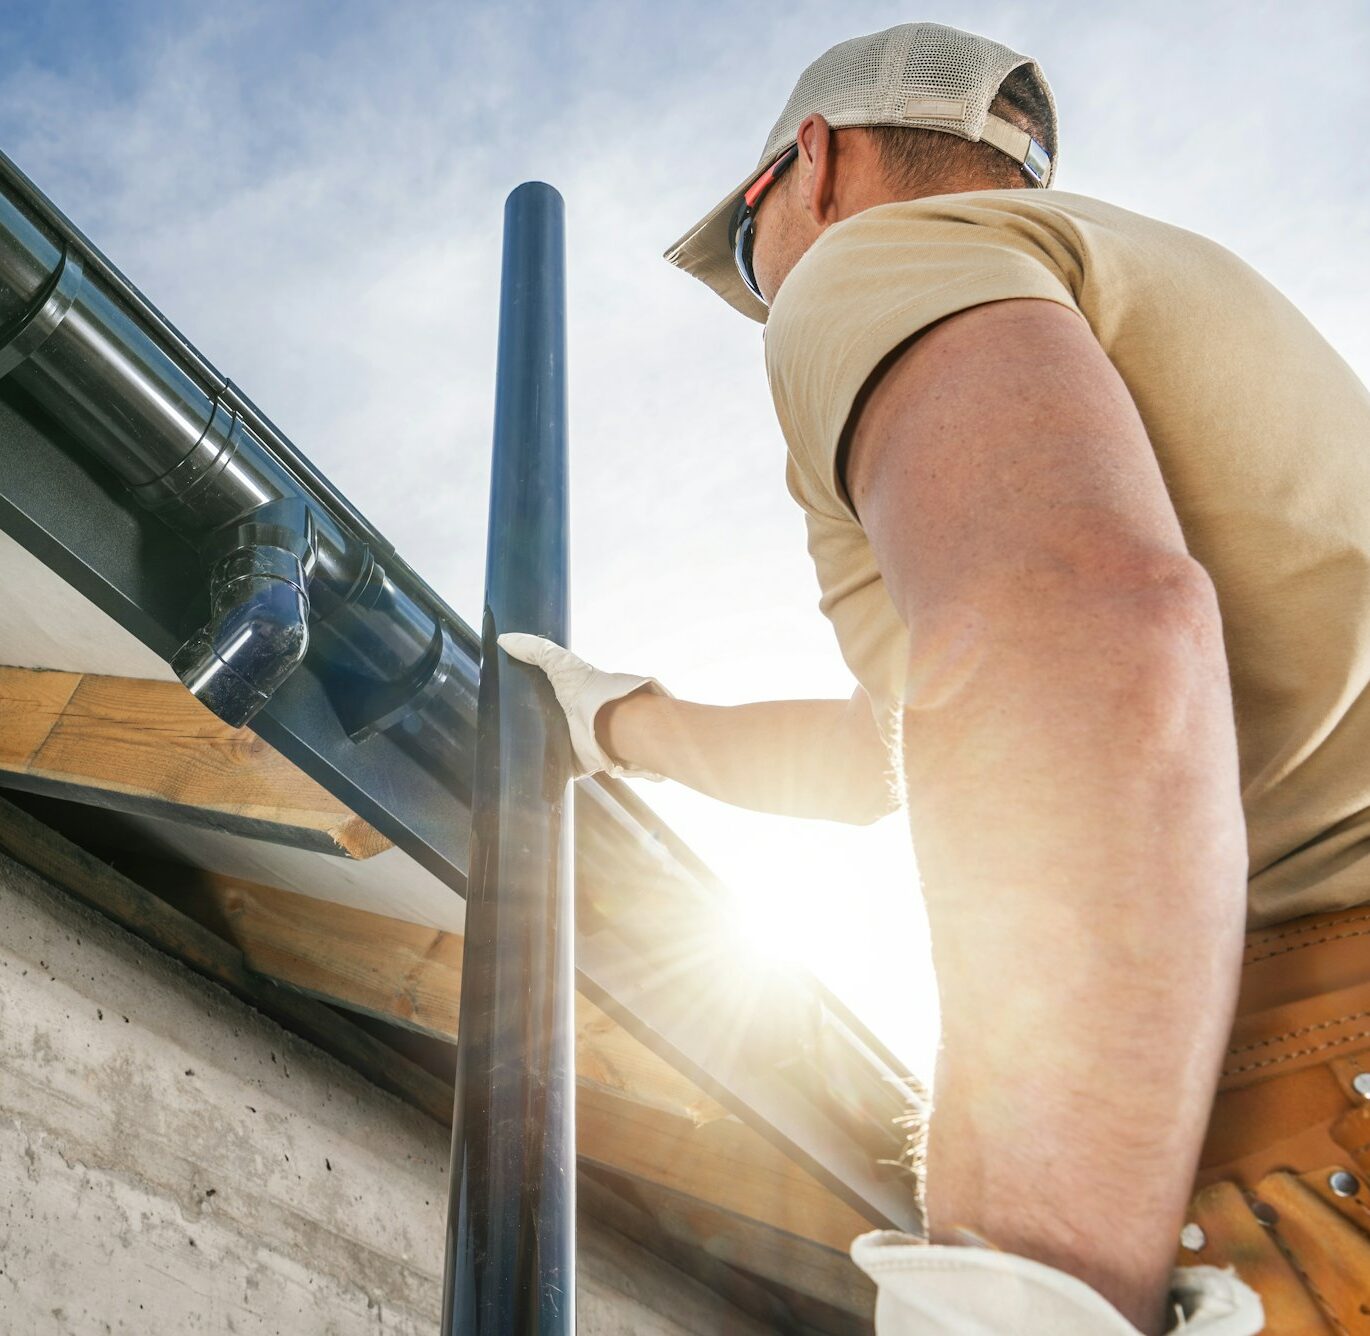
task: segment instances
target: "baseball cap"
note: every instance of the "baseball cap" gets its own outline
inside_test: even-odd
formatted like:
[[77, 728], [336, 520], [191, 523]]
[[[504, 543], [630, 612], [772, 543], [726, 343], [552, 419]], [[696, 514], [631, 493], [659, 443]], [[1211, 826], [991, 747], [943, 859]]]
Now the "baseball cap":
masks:
[[799, 125], [810, 113], [820, 113], [833, 128], [882, 125], [928, 128], [991, 144], [1022, 164], [1041, 186], [1049, 186], [1056, 167], [1043, 146], [1021, 129], [988, 111], [1004, 79], [1019, 66], [1029, 65], [1049, 104], [1054, 138], [1055, 106], [1050, 87], [1035, 60], [980, 35], [934, 23], [908, 23], [839, 43], [820, 56], [802, 74], [768, 138], [756, 168], [664, 253], [667, 260], [701, 280], [742, 313], [764, 324], [768, 310], [746, 287], [736, 269], [728, 232], [739, 197], [795, 139]]

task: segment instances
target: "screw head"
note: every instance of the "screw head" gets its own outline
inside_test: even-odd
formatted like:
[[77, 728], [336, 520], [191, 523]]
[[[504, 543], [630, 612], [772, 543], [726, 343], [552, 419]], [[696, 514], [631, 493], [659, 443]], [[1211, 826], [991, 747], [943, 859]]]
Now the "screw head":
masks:
[[1198, 1252], [1206, 1246], [1206, 1235], [1201, 1226], [1193, 1222], [1189, 1222], [1184, 1225], [1180, 1233], [1180, 1240], [1181, 1246], [1188, 1250]]
[[1338, 1170], [1331, 1174], [1328, 1181], [1329, 1188], [1336, 1196], [1346, 1198], [1355, 1196], [1359, 1187], [1358, 1179], [1349, 1172], [1344, 1170]]
[[1352, 1080], [1352, 1086], [1356, 1093], [1365, 1098], [1370, 1099], [1370, 1071], [1358, 1073]]
[[1257, 1199], [1251, 1203], [1251, 1212], [1260, 1223], [1268, 1227], [1273, 1226], [1278, 1223], [1279, 1217], [1278, 1211], [1267, 1202]]

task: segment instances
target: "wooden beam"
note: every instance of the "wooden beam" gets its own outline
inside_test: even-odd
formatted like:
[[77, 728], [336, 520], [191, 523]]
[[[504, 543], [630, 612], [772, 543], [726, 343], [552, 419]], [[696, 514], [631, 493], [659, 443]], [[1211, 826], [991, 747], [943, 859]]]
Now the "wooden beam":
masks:
[[[754, 1130], [736, 1119], [579, 993], [577, 999], [578, 1147], [582, 1160], [676, 1191], [778, 1229], [844, 1251], [852, 1236], [873, 1227]], [[134, 869], [136, 875], [189, 914], [223, 933], [241, 951], [247, 967], [322, 999], [412, 1028], [450, 1043], [456, 1040], [463, 937], [294, 893], [174, 865], [149, 863]]]
[[130, 812], [164, 816], [283, 844], [364, 859], [390, 847], [389, 842], [250, 730], [226, 726], [179, 683], [0, 667], [0, 784]]

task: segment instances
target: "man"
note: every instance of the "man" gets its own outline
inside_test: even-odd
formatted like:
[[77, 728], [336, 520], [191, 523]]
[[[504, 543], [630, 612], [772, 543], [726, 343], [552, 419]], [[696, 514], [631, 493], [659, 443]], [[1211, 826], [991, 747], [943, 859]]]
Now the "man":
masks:
[[787, 449], [786, 485], [803, 510], [826, 613], [859, 686], [850, 702], [763, 702], [727, 710], [674, 699], [655, 679], [602, 673], [548, 640], [505, 634], [500, 645], [545, 669], [567, 714], [581, 766], [674, 779], [739, 805], [861, 822], [906, 805], [929, 917], [944, 1025], [922, 1167], [930, 1244], [883, 1232], [857, 1239], [852, 1255], [878, 1281], [880, 1331], [1247, 1332], [1271, 1332], [1370, 1330], [1370, 1201], [1360, 1176], [1370, 1171], [1370, 916], [1350, 909], [1370, 900], [1370, 619], [1370, 396], [1298, 312], [1243, 263], [1204, 238], [1051, 186], [1056, 170], [1055, 103], [1036, 62], [987, 39], [932, 24], [909, 24], [835, 46], [803, 73], [752, 174], [667, 253], [747, 316], [766, 323], [766, 366]]

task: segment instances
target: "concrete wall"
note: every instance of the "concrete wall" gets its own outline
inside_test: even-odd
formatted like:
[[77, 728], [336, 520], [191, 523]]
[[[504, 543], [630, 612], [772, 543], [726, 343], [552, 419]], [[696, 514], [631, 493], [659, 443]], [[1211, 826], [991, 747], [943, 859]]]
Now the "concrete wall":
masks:
[[[434, 1334], [439, 1324], [448, 1131], [0, 855], [0, 1333], [32, 1335], [235, 1333], [241, 1336], [349, 1336], [353, 1333]], [[684, 1332], [760, 1336], [764, 1329], [712, 1292], [609, 1230], [582, 1221], [580, 1237], [580, 1332], [585, 1336], [683, 1336]]]

